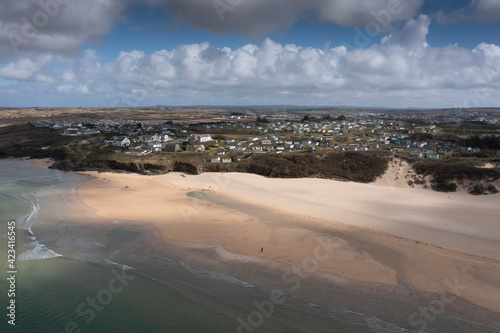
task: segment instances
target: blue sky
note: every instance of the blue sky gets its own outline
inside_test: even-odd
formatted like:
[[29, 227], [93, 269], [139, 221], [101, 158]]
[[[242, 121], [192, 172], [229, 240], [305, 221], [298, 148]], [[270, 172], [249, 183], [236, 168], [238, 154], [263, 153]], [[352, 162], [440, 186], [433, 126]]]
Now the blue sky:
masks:
[[214, 104], [219, 105], [288, 104], [303, 105], [342, 105], [388, 107], [455, 107], [500, 106], [500, 41], [500, 0], [299, 0], [292, 2], [285, 0], [74, 0], [63, 6], [54, 1], [21, 0], [0, 5], [0, 104], [4, 106], [129, 106]]

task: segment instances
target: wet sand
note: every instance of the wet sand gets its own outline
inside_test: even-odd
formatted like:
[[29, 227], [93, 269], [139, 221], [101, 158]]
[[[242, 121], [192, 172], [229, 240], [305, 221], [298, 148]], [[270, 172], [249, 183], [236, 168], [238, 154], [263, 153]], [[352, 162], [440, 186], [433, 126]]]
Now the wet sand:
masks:
[[[185, 244], [197, 244], [208, 255], [256, 269], [278, 272], [295, 267], [304, 277], [331, 281], [332, 285], [346, 289], [358, 288], [408, 302], [429, 302], [445, 290], [473, 303], [496, 312], [500, 312], [500, 264], [497, 250], [493, 245], [498, 237], [496, 220], [498, 196], [478, 198], [461, 194], [447, 195], [424, 190], [394, 188], [375, 184], [367, 185], [315, 179], [272, 179], [246, 174], [205, 174], [198, 176], [187, 176], [176, 173], [163, 176], [148, 176], [87, 172], [92, 178], [78, 188], [77, 195], [101, 217], [127, 221], [141, 221], [153, 223], [165, 238]], [[456, 311], [466, 313], [474, 311], [474, 307], [455, 302]], [[475, 229], [465, 222], [475, 216]], [[374, 204], [378, 205], [379, 209], [371, 210]]]

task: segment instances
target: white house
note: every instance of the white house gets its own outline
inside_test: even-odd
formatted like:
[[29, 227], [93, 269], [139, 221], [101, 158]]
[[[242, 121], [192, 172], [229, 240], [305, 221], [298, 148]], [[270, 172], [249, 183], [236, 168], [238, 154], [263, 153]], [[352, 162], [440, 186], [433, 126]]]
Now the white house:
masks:
[[221, 162], [221, 158], [218, 156], [214, 157], [211, 158], [211, 163], [219, 163]]
[[160, 140], [160, 138], [159, 136], [155, 134], [156, 135], [144, 135], [140, 136], [140, 140], [143, 142], [153, 141]]
[[160, 141], [165, 142], [172, 141], [172, 140], [168, 134], [161, 134], [160, 136], [159, 134], [159, 139]]
[[199, 143], [203, 143], [213, 141], [210, 134], [198, 135], [199, 134], [194, 134], [189, 137], [189, 141]]
[[112, 145], [115, 146], [122, 147], [126, 147], [130, 146], [131, 143], [129, 138], [122, 136], [118, 137], [113, 137], [112, 140]]
[[162, 148], [162, 143], [159, 141], [154, 140], [152, 141], [147, 142], [146, 147], [147, 145], [147, 150], [155, 152], [161, 151], [163, 147]]

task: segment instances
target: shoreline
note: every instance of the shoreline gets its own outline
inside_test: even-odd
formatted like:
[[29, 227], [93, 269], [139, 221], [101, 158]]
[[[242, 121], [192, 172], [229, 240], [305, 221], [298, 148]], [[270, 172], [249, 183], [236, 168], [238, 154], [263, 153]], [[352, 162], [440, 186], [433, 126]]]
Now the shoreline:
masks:
[[[63, 259], [87, 262], [104, 267], [126, 267], [133, 272], [163, 286], [179, 285], [195, 291], [201, 283], [209, 287], [215, 283], [225, 291], [229, 289], [215, 281], [225, 281], [244, 288], [220, 297], [232, 303], [235, 297], [247, 297], [241, 316], [256, 310], [252, 302], [268, 300], [273, 290], [283, 292], [288, 300], [278, 311], [287, 309], [295, 313], [309, 313], [321, 323], [326, 312], [338, 313], [348, 324], [353, 316], [363, 326], [401, 329], [419, 329], [417, 320], [426, 320], [418, 314], [419, 309], [433, 310], [433, 306], [443, 306], [443, 311], [428, 325], [441, 332], [443, 328], [465, 326], [491, 331], [500, 326], [500, 312], [491, 310], [485, 299], [495, 297], [497, 261], [445, 250], [375, 231], [289, 213], [225, 195], [222, 189], [231, 185], [211, 178], [210, 189], [176, 185], [157, 176], [141, 176], [133, 174], [99, 173], [88, 175], [44, 171], [54, 176], [55, 186], [37, 193], [41, 209], [33, 230], [37, 238], [50, 249], [63, 255]], [[87, 186], [102, 207], [89, 206], [80, 195], [81, 186]], [[98, 216], [103, 207], [111, 215], [128, 215], [121, 219]], [[174, 178], [191, 182], [195, 176], [186, 177], [176, 174]], [[137, 203], [139, 219], [135, 220], [128, 213], [137, 211]], [[28, 169], [40, 168], [23, 161]], [[417, 287], [407, 278], [415, 276]], [[148, 222], [144, 216], [158, 220]], [[429, 288], [418, 288], [422, 282]], [[196, 281], [190, 286], [191, 277]]]
[[[311, 220], [310, 215], [298, 214], [293, 211], [272, 210], [247, 198], [235, 196], [230, 187], [212, 174], [197, 176], [182, 176], [178, 173], [164, 176], [143, 176], [132, 174], [123, 174], [83, 172], [92, 178], [77, 188], [77, 195], [100, 216], [120, 220], [152, 222], [166, 239], [218, 248], [224, 255], [220, 259], [229, 260], [233, 257], [243, 256], [291, 267], [299, 267], [314, 254], [319, 240], [332, 243], [332, 260], [319, 261], [315, 274], [324, 278], [337, 276], [337, 283], [346, 280], [369, 285], [378, 284], [389, 286], [409, 285], [421, 291], [436, 294], [450, 288], [445, 281], [456, 281], [469, 287], [458, 295], [475, 304], [500, 313], [500, 308], [495, 300], [500, 299], [500, 294], [497, 287], [500, 283], [500, 263], [496, 260], [453, 251], [371, 229], [345, 225], [316, 217]], [[211, 176], [211, 185], [197, 186], [193, 178]], [[235, 178], [246, 175], [231, 175], [231, 181], [239, 184]], [[262, 200], [270, 200], [261, 193], [256, 191]], [[253, 187], [258, 187], [258, 183], [252, 181]], [[271, 264], [270, 270], [278, 269]], [[270, 191], [265, 187], [261, 191]], [[289, 182], [294, 180], [279, 180]]]

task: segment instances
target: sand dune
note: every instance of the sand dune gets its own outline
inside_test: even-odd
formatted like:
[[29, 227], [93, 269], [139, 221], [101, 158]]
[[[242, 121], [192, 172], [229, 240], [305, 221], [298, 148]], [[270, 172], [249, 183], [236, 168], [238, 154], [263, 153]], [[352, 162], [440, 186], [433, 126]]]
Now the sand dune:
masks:
[[[448, 282], [457, 280], [466, 287], [459, 296], [500, 313], [500, 262], [482, 257], [499, 258], [497, 245], [500, 238], [498, 196], [474, 197], [463, 194], [448, 195], [424, 190], [339, 182], [317, 179], [271, 179], [249, 174], [204, 174], [197, 176], [188, 176], [177, 173], [160, 176], [147, 176], [88, 172], [94, 178], [78, 187], [78, 195], [101, 216], [115, 219], [151, 222], [169, 239], [218, 247], [227, 251], [223, 259], [241, 262], [242, 258], [259, 258], [265, 262], [298, 267], [313, 263], [316, 274], [326, 274], [341, 283], [344, 279], [366, 283], [380, 283], [386, 285], [405, 283], [424, 291], [437, 293], [450, 288]], [[433, 243], [446, 249], [439, 248], [425, 243]], [[323, 260], [316, 260], [320, 253]]]
[[250, 174], [211, 174], [182, 177], [177, 173], [158, 177], [166, 182], [185, 188], [196, 188], [209, 189], [218, 193], [247, 201], [270, 208], [384, 232], [450, 249], [500, 260], [500, 204], [500, 194], [488, 196], [472, 196], [465, 193], [440, 193], [428, 190], [396, 186], [386, 186], [378, 182], [374, 184], [366, 184], [339, 182], [320, 179], [270, 179]]

